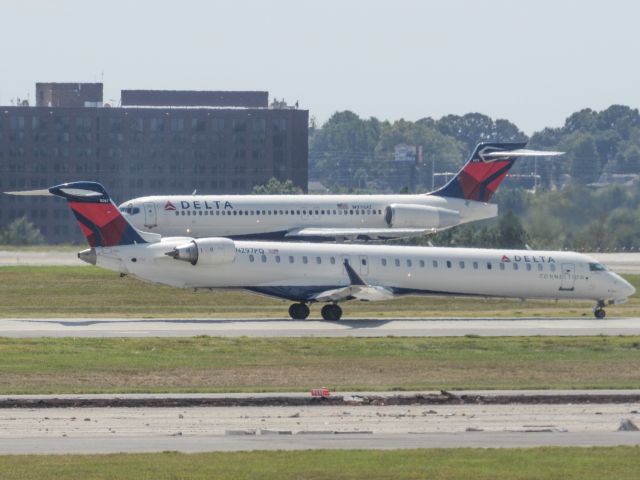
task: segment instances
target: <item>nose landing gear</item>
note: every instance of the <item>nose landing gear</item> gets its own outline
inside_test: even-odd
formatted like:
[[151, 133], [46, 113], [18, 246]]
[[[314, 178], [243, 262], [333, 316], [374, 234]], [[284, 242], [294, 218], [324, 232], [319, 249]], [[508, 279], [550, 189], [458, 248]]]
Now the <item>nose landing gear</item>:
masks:
[[604, 310], [605, 305], [604, 301], [600, 300], [594, 308], [593, 310], [595, 318], [600, 319], [604, 319], [606, 315], [606, 313], [605, 308]]
[[289, 314], [292, 319], [299, 320], [303, 320], [308, 317], [310, 312], [309, 308], [306, 304], [302, 303], [292, 304], [289, 308]]

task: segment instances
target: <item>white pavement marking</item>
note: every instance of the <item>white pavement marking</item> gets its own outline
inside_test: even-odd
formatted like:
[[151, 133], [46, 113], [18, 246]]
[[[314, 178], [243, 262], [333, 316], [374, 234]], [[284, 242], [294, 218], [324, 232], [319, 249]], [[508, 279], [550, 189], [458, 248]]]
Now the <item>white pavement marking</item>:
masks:
[[10, 318], [0, 319], [0, 336], [11, 337], [104, 337], [185, 336], [208, 335], [212, 336], [293, 337], [309, 337], [313, 336], [332, 337], [430, 336], [463, 336], [468, 335], [491, 336], [529, 336], [533, 335], [552, 336], [640, 335], [640, 318], [616, 318], [603, 320], [555, 318], [540, 319], [526, 318], [454, 318], [352, 319], [335, 322], [310, 320], [260, 319], [253, 318], [237, 319], [191, 319], [169, 318], [159, 319], [137, 318], [87, 318]]

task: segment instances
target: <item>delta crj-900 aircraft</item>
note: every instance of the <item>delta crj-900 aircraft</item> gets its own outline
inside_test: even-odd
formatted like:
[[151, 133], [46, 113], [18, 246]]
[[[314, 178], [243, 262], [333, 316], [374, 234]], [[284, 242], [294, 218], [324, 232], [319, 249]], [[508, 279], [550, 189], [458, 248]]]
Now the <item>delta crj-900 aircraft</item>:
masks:
[[497, 205], [488, 203], [518, 156], [556, 156], [562, 152], [537, 151], [525, 149], [526, 143], [480, 143], [475, 149], [470, 158], [457, 175], [443, 187], [430, 193], [406, 195], [218, 195], [151, 196], [132, 199], [121, 204], [120, 209], [136, 229], [156, 232], [166, 236], [187, 235], [193, 237], [223, 236], [240, 239], [295, 239], [321, 241], [326, 240], [380, 240], [416, 236], [439, 231], [464, 223], [495, 217], [497, 213]]
[[94, 265], [156, 283], [185, 288], [238, 288], [293, 301], [288, 312], [293, 319], [305, 319], [309, 314], [309, 304], [323, 301], [322, 317], [327, 320], [339, 320], [343, 313], [338, 303], [348, 300], [378, 301], [405, 295], [437, 295], [592, 300], [596, 302], [595, 317], [604, 318], [606, 304], [622, 303], [635, 292], [634, 287], [589, 256], [571, 252], [499, 250], [484, 249], [280, 242], [242, 241], [216, 237], [196, 239], [188, 237], [166, 237], [137, 230], [126, 220], [101, 185], [93, 182], [73, 182], [38, 191], [7, 193], [56, 195], [66, 199], [91, 247], [79, 253], [79, 258]]

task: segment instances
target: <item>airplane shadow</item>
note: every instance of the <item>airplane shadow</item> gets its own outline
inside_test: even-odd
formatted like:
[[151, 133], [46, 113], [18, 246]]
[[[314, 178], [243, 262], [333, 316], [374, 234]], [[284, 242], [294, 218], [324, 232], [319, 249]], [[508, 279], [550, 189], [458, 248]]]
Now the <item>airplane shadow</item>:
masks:
[[[146, 319], [90, 320], [80, 321], [50, 320], [29, 320], [31, 319], [20, 320], [27, 323], [48, 324], [55, 324], [67, 327], [84, 327], [97, 325], [136, 324], [148, 324], [152, 323], [169, 324], [206, 325], [216, 325], [242, 323], [242, 324], [261, 323], [288, 323], [301, 322], [301, 320], [295, 320], [288, 318], [273, 318], [269, 319]], [[333, 325], [347, 327], [351, 329], [378, 328], [384, 326], [392, 320], [375, 320], [371, 319], [353, 320], [329, 321], [317, 319], [311, 319], [307, 322], [320, 322]]]

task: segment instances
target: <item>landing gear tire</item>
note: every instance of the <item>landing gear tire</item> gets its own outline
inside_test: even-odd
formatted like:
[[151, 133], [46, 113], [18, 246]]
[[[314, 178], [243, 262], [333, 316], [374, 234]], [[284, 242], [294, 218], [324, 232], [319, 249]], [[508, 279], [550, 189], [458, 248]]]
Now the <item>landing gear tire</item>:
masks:
[[306, 304], [302, 303], [292, 304], [289, 308], [289, 314], [292, 319], [299, 320], [303, 320], [308, 317], [310, 312], [309, 308]]
[[604, 308], [606, 302], [602, 301], [598, 301], [597, 305], [594, 308], [594, 314], [595, 318], [600, 319], [604, 319], [606, 315], [606, 312]]
[[342, 315], [342, 311], [341, 307], [335, 304], [330, 304], [324, 306], [321, 310], [321, 314], [324, 320], [335, 321], [339, 321]]

